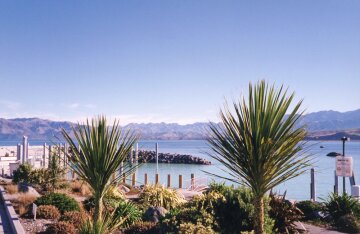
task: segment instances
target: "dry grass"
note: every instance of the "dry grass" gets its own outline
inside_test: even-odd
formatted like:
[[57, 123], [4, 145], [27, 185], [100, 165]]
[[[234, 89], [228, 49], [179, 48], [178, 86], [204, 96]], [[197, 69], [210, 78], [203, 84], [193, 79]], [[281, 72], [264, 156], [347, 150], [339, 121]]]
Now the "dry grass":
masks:
[[92, 195], [92, 194], [91, 190], [89, 186], [86, 182], [80, 180], [76, 180], [71, 183], [71, 191], [76, 194], [78, 194], [82, 196], [86, 196], [87, 197]]
[[29, 213], [30, 208], [31, 210], [31, 205], [37, 198], [37, 197], [31, 194], [24, 193], [20, 193], [20, 195], [12, 202], [16, 204], [16, 209], [19, 215], [22, 216]]
[[6, 190], [8, 194], [14, 194], [19, 192], [18, 187], [17, 185], [11, 184], [7, 184], [9, 185], [5, 185], [4, 187]]

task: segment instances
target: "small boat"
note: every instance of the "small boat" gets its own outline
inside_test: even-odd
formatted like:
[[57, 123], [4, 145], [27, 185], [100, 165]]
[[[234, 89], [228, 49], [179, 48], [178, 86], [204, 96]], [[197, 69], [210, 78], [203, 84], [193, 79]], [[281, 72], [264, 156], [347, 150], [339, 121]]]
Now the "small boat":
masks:
[[320, 148], [325, 148], [325, 147], [321, 145]]

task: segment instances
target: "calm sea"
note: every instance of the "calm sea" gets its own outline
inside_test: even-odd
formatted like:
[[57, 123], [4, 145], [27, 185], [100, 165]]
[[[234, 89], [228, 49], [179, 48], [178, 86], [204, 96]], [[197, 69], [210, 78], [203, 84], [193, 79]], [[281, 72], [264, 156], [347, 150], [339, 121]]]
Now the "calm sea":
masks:
[[[175, 141], [139, 141], [139, 149], [150, 150], [155, 150], [155, 143], [158, 143], [158, 151], [164, 153], [171, 153], [188, 154], [204, 158], [212, 162], [211, 166], [199, 165], [169, 164], [159, 164], [159, 168], [160, 182], [165, 185], [167, 181], [167, 175], [171, 173], [172, 179], [172, 186], [178, 187], [178, 176], [182, 174], [185, 187], [190, 185], [190, 176], [193, 172], [198, 183], [202, 184], [210, 182], [213, 180], [220, 182], [224, 182], [223, 180], [216, 177], [209, 176], [206, 172], [226, 176], [225, 168], [217, 162], [207, 156], [206, 152], [210, 150], [206, 142], [201, 140], [179, 140]], [[334, 181], [335, 158], [327, 157], [326, 154], [333, 151], [342, 153], [342, 141], [335, 142], [308, 142], [311, 145], [309, 153], [313, 155], [313, 166], [316, 172], [316, 196], [319, 198], [325, 198], [329, 193], [333, 191]], [[276, 191], [281, 193], [287, 192], [287, 198], [301, 200], [310, 199], [310, 169], [309, 172], [286, 182], [277, 187]], [[353, 157], [356, 183], [360, 185], [360, 142], [351, 142], [346, 142], [346, 148], [345, 155]], [[155, 181], [156, 165], [148, 163], [141, 166], [137, 172], [137, 180], [139, 184], [143, 184], [144, 180], [144, 173], [148, 174], [150, 183]], [[15, 145], [19, 142], [0, 142], [0, 145]], [[346, 187], [348, 192], [350, 192], [350, 186], [349, 179], [346, 177]], [[342, 191], [342, 178], [339, 178], [339, 191]], [[30, 142], [31, 145], [40, 145], [44, 142]]]

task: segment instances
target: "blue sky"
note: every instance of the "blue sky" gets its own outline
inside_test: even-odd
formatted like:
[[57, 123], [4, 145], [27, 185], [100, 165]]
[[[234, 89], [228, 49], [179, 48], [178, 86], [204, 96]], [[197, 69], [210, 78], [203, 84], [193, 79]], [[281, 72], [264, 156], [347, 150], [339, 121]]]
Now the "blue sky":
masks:
[[112, 117], [118, 117], [123, 123], [134, 122], [168, 122], [189, 123], [200, 121], [216, 120], [218, 111], [225, 99], [234, 99], [247, 90], [248, 83], [264, 79], [279, 85], [283, 84], [296, 93], [297, 100], [304, 97], [304, 107], [309, 112], [324, 110], [348, 111], [360, 108], [360, 1], [341, 0], [305, 1], [188, 1], [184, 0], [142, 1], [10, 1], [1, 0], [0, 8], [0, 117], [6, 118], [25, 117], [38, 117], [51, 119], [76, 121], [102, 113]]

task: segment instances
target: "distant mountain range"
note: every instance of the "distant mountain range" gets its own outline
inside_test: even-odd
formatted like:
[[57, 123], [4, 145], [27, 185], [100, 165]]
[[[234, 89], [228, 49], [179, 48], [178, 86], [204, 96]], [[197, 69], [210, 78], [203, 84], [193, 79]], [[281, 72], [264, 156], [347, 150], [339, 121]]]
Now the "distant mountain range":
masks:
[[[309, 132], [308, 140], [338, 140], [344, 135], [349, 137], [354, 140], [360, 140], [360, 109], [347, 112], [327, 111], [323, 111], [311, 113], [304, 116], [301, 121], [301, 124], [306, 124]], [[60, 133], [62, 127], [71, 133], [71, 127], [72, 123], [68, 122], [60, 122], [35, 118], [0, 119], [0, 141], [15, 140], [20, 141], [23, 135], [28, 136], [30, 140], [54, 140], [62, 135]], [[131, 123], [123, 127], [126, 128], [131, 128], [141, 135], [141, 139], [152, 140], [178, 140], [201, 139], [205, 139], [207, 136], [208, 123], [197, 123], [184, 125], [180, 125], [175, 123], [151, 123], [143, 124]]]

